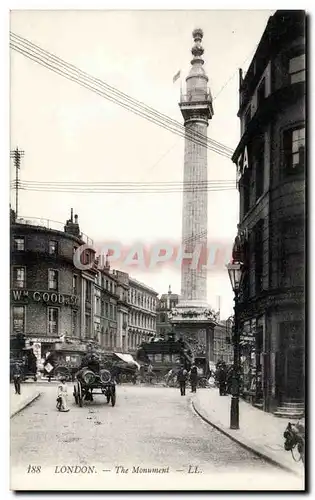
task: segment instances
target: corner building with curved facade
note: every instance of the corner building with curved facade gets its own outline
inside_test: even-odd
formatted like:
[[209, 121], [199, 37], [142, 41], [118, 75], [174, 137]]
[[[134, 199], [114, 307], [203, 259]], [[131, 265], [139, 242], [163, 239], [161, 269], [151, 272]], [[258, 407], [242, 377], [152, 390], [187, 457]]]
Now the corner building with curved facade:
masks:
[[[92, 240], [79, 231], [78, 217], [71, 212], [71, 217], [65, 224], [43, 219], [17, 219], [11, 210], [11, 321], [10, 336], [13, 342], [22, 334], [27, 342], [36, 346], [36, 356], [42, 360], [47, 352], [58, 351], [63, 361], [74, 363], [92, 346], [100, 353], [120, 352], [125, 353], [135, 352], [138, 346], [156, 334], [156, 312], [157, 292], [123, 272], [118, 270], [111, 270], [108, 262], [102, 266], [100, 256], [96, 257]], [[80, 270], [74, 263], [74, 253], [81, 247], [80, 261], [84, 265]]]
[[[40, 344], [40, 356], [44, 357], [46, 352], [59, 347], [61, 350], [63, 341], [71, 340], [74, 352], [84, 352], [86, 348], [84, 341], [93, 336], [93, 297], [92, 293], [95, 276], [95, 270], [82, 271], [75, 267], [73, 259], [75, 251], [82, 245], [86, 243], [91, 244], [91, 240], [80, 233], [77, 216], [68, 220], [65, 225], [54, 229], [60, 223], [39, 219], [15, 219], [15, 213], [11, 212], [11, 338], [18, 334], [23, 334], [27, 341]], [[92, 260], [94, 255], [92, 250], [87, 250], [85, 258]]]

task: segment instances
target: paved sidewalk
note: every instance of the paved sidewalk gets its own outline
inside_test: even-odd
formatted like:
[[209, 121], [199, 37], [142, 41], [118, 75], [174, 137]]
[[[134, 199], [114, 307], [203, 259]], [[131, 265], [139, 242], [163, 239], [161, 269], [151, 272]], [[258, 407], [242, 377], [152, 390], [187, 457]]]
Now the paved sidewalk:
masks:
[[279, 418], [256, 408], [250, 404], [240, 400], [239, 411], [240, 429], [236, 430], [230, 429], [230, 410], [231, 396], [219, 396], [219, 389], [199, 389], [196, 394], [192, 396], [192, 404], [196, 412], [207, 422], [245, 447], [250, 449], [268, 460], [272, 461], [281, 467], [291, 471], [299, 475], [304, 475], [304, 468], [302, 462], [295, 462], [290, 452], [284, 450], [284, 442], [283, 433], [289, 420], [284, 418]]
[[30, 404], [40, 396], [40, 393], [37, 386], [35, 385], [21, 383], [21, 394], [19, 395], [15, 394], [14, 384], [10, 384], [10, 418], [11, 418], [18, 413], [23, 409]]

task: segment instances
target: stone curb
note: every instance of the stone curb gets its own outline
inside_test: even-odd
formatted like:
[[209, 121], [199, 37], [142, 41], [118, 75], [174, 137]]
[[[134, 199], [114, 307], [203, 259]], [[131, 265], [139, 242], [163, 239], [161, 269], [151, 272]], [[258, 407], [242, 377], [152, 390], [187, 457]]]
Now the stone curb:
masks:
[[21, 407], [16, 410], [10, 415], [10, 419], [14, 417], [15, 416], [40, 397], [41, 393], [39, 392], [37, 393], [36, 393], [24, 402]]
[[299, 474], [299, 472], [292, 468], [288, 465], [281, 462], [274, 457], [271, 457], [261, 446], [255, 445], [250, 441], [240, 437], [236, 437], [233, 433], [230, 433], [227, 429], [223, 428], [221, 423], [212, 421], [205, 417], [200, 408], [200, 405], [196, 405], [195, 401], [191, 400], [192, 408], [200, 418], [213, 427], [237, 443], [244, 448], [252, 452], [261, 458], [262, 458], [268, 462], [299, 477], [303, 474]]

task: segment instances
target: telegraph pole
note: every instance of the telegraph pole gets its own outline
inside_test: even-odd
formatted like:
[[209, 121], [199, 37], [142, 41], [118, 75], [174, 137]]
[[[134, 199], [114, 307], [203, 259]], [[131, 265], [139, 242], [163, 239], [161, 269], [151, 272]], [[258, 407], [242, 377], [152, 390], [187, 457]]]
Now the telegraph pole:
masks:
[[10, 155], [10, 157], [14, 160], [15, 170], [16, 168], [15, 187], [16, 196], [15, 209], [16, 212], [15, 216], [17, 220], [18, 216], [18, 200], [19, 180], [19, 174], [21, 159], [24, 155], [24, 151], [19, 150], [18, 147], [14, 150], [11, 150]]

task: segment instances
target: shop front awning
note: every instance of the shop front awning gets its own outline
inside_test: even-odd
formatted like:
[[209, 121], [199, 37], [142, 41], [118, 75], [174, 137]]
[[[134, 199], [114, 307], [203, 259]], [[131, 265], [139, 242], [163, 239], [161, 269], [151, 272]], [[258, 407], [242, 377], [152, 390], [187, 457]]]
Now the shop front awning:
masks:
[[139, 370], [140, 368], [140, 367], [139, 363], [136, 362], [131, 354], [115, 353], [117, 352], [113, 353], [120, 359], [125, 362], [129, 364], [131, 364], [136, 365]]

